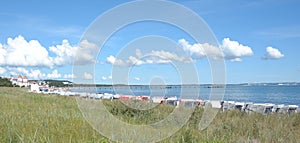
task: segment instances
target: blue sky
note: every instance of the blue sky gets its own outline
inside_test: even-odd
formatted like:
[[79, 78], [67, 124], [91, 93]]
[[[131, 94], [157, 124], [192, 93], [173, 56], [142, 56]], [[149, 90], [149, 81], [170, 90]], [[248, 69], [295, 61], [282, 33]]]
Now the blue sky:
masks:
[[[300, 82], [300, 68], [299, 57], [300, 49], [297, 42], [300, 41], [300, 12], [299, 8], [300, 2], [296, 0], [275, 1], [269, 0], [255, 0], [251, 1], [233, 0], [218, 1], [214, 0], [191, 0], [179, 1], [174, 1], [189, 8], [201, 17], [211, 29], [225, 54], [226, 74], [226, 83], [262, 82]], [[67, 79], [71, 81], [74, 77], [72, 69], [72, 61], [81, 37], [97, 17], [113, 7], [128, 1], [82, 1], [40, 1], [36, 0], [20, 1], [13, 0], [1, 2], [0, 17], [0, 75], [7, 76], [22, 74], [27, 76], [31, 79]], [[113, 62], [122, 47], [126, 46], [135, 39], [149, 35], [157, 35], [166, 37], [184, 48], [186, 52], [195, 54], [199, 58], [191, 58], [196, 66], [200, 78], [200, 83], [211, 83], [211, 77], [208, 59], [202, 57], [197, 49], [202, 43], [196, 43], [187, 33], [171, 25], [155, 22], [142, 22], [129, 25], [119, 30], [106, 42], [98, 56], [95, 65], [95, 74], [86, 73], [86, 78], [94, 78], [96, 83], [110, 84], [112, 76], [112, 67], [118, 64]], [[167, 84], [176, 84], [180, 83], [176, 69], [169, 64], [163, 64], [156, 59], [155, 64], [146, 63], [146, 59], [141, 59], [142, 64], [131, 68], [128, 78], [130, 84], [150, 84], [152, 79], [159, 77]], [[186, 41], [189, 45], [183, 45]], [[144, 51], [148, 51], [145, 45]], [[163, 55], [167, 53], [155, 53]], [[155, 51], [160, 51], [159, 47]]]

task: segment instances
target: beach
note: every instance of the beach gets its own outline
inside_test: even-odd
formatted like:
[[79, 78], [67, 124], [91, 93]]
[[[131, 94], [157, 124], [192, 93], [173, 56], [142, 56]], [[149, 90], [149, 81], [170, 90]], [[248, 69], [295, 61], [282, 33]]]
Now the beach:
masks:
[[[90, 126], [90, 125], [83, 117], [78, 107], [74, 97], [29, 93], [27, 89], [21, 88], [10, 88], [2, 87], [0, 95], [1, 108], [0, 111], [0, 127], [1, 133], [0, 138], [0, 142], [90, 142], [111, 142], [111, 140], [102, 136]], [[187, 123], [178, 131], [170, 137], [162, 140], [159, 142], [296, 142], [300, 140], [299, 136], [300, 128], [300, 114], [272, 114], [264, 115], [256, 113], [249, 114], [235, 110], [224, 112], [219, 112], [216, 116], [211, 124], [206, 129], [199, 131], [198, 126], [204, 109], [197, 107]], [[117, 100], [113, 101], [107, 100], [97, 102], [103, 102], [108, 110], [116, 117], [131, 124], [147, 124], [163, 118], [171, 112], [175, 107], [170, 105], [164, 104], [149, 111], [138, 111], [134, 109], [127, 108]]]

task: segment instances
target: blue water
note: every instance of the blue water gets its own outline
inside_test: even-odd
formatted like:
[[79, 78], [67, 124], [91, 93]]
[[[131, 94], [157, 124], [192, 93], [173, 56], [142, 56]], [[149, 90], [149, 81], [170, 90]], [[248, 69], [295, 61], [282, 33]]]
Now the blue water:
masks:
[[[142, 86], [127, 88], [118, 88], [108, 87], [96, 88], [96, 92], [101, 93], [111, 93], [115, 94], [117, 93], [123, 95], [133, 95], [140, 96], [138, 95], [159, 96], [166, 96], [168, 97], [175, 96], [183, 98], [200, 98], [208, 100], [211, 99], [221, 99], [229, 101], [251, 102], [258, 103], [270, 103], [279, 104], [292, 105], [291, 104], [300, 106], [300, 85], [288, 85], [284, 86], [270, 85], [267, 86], [257, 85], [246, 86], [242, 85], [228, 85], [224, 88], [207, 88], [207, 86], [187, 86], [183, 87], [179, 86], [170, 86], [167, 88], [156, 87]], [[84, 90], [93, 90], [91, 88]]]

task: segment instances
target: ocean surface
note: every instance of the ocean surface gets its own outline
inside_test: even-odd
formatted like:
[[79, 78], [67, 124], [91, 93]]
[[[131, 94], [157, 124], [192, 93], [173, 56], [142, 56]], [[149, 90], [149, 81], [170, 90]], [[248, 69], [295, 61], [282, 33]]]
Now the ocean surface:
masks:
[[180, 98], [190, 98], [192, 99], [199, 98], [207, 100], [214, 100], [212, 99], [231, 101], [245, 102], [262, 103], [284, 104], [287, 105], [296, 105], [300, 106], [300, 84], [289, 84], [285, 85], [281, 84], [261, 84], [253, 85], [241, 84], [236, 85], [227, 85], [222, 88], [216, 87], [215, 89], [208, 85], [200, 85], [181, 86], [177, 85], [161, 86], [156, 86], [152, 87], [146, 86], [132, 86], [128, 87], [116, 86], [108, 86], [93, 88], [89, 87], [79, 88], [75, 88], [72, 90], [81, 91], [103, 93], [108, 93], [124, 95], [133, 95], [138, 96], [143, 95], [152, 96], [157, 96], [172, 97], [176, 96]]

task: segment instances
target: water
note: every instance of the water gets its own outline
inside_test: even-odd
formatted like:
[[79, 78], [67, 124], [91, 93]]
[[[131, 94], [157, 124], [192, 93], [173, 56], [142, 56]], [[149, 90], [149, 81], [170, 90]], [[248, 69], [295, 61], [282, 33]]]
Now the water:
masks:
[[[221, 99], [229, 101], [251, 102], [258, 103], [269, 103], [291, 105], [296, 105], [300, 106], [300, 85], [287, 85], [283, 86], [273, 85], [253, 85], [249, 86], [241, 85], [227, 85], [226, 88], [208, 88], [208, 86], [203, 85], [199, 86], [169, 86], [166, 88], [164, 87], [134, 86], [130, 88], [122, 87], [113, 88], [111, 87], [102, 87], [96, 89], [98, 93], [111, 93], [115, 94], [117, 93], [123, 95], [134, 95], [138, 96], [142, 95], [155, 96], [166, 96], [168, 97], [175, 96], [183, 98], [200, 98], [208, 100], [209, 99]], [[84, 88], [84, 90], [90, 91], [94, 88]], [[213, 95], [218, 95], [218, 98], [213, 98], [216, 96], [211, 96], [213, 89]], [[224, 91], [224, 94], [221, 93]]]

